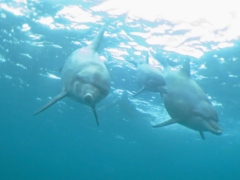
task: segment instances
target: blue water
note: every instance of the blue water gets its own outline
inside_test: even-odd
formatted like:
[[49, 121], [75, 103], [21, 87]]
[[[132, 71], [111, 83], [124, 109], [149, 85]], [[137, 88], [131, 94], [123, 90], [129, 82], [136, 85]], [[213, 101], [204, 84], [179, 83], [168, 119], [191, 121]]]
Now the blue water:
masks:
[[[206, 132], [206, 140], [202, 140], [199, 133], [178, 124], [156, 129], [151, 128], [152, 124], [169, 119], [161, 98], [158, 94], [146, 91], [135, 97], [130, 96], [140, 89], [135, 80], [136, 68], [127, 61], [135, 59], [143, 60], [147, 49], [152, 47], [156, 58], [164, 58], [168, 59], [172, 67], [178, 68], [182, 61], [188, 55], [177, 52], [164, 50], [165, 45], [150, 45], [143, 37], [135, 35], [131, 32], [144, 32], [144, 28], [149, 27], [153, 28], [161, 24], [167, 24], [174, 27], [174, 22], [160, 21], [153, 22], [141, 19], [135, 19], [129, 22], [126, 14], [111, 16], [105, 12], [96, 12], [90, 9], [103, 1], [88, 2], [64, 1], [53, 2], [37, 1], [21, 3], [14, 1], [0, 1], [0, 8], [0, 100], [0, 180], [21, 180], [102, 179], [122, 180], [127, 179], [161, 179], [172, 180], [179, 179], [234, 180], [240, 179], [240, 171], [239, 106], [240, 80], [239, 76], [240, 58], [240, 41], [238, 37], [231, 41], [232, 46], [215, 49], [209, 48], [217, 43], [211, 42], [202, 45], [210, 50], [202, 52], [202, 56], [191, 55], [192, 76], [211, 99], [219, 115], [220, 123], [223, 133], [220, 137]], [[91, 109], [69, 99], [65, 98], [37, 116], [32, 116], [34, 112], [60, 92], [61, 88], [60, 75], [60, 69], [71, 52], [80, 47], [85, 46], [91, 41], [105, 21], [109, 23], [99, 51], [109, 71], [111, 78], [111, 91], [107, 98], [98, 104], [97, 108], [100, 124], [98, 128]], [[91, 14], [93, 18], [101, 17], [97, 22], [79, 17], [81, 22], [72, 21], [65, 18], [57, 18], [56, 13], [69, 5], [77, 6]], [[37, 21], [43, 17], [53, 17], [55, 28]], [[21, 16], [8, 9], [5, 5], [16, 9], [22, 7]], [[130, 44], [130, 48], [123, 47], [120, 43], [128, 44], [134, 41], [137, 45]], [[122, 92], [127, 92], [128, 98], [120, 100]], [[85, 25], [86, 27], [75, 29], [76, 25]], [[117, 105], [110, 105], [115, 100], [119, 101]], [[174, 35], [179, 33], [184, 35], [184, 31], [177, 31]], [[29, 29], [25, 31], [26, 23]], [[62, 28], [56, 24], [62, 24]]]

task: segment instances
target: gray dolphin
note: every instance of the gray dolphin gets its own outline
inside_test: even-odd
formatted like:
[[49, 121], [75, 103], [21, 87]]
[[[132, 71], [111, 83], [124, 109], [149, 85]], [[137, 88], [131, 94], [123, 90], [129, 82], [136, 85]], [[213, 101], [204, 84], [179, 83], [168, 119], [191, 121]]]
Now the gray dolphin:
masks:
[[137, 63], [136, 80], [139, 85], [140, 85], [141, 89], [136, 93], [133, 95], [135, 96], [144, 91], [145, 90], [151, 91], [154, 92], [158, 92], [162, 95], [161, 96], [165, 93], [167, 93], [167, 91], [165, 87], [166, 84], [162, 73], [159, 69], [155, 67], [150, 65], [149, 60], [149, 53], [148, 51], [145, 62], [141, 64], [139, 63]]
[[61, 93], [56, 96], [49, 102], [33, 115], [36, 115], [53, 105], [53, 104], [67, 96], [74, 100], [78, 102], [90, 106], [92, 109], [98, 126], [99, 125], [98, 118], [95, 107], [95, 105], [107, 96], [109, 92], [110, 88], [110, 79], [108, 71], [105, 66], [103, 62], [101, 61], [97, 51], [102, 39], [104, 34], [105, 26], [103, 26], [98, 34], [94, 39], [91, 44], [85, 47], [75, 50], [67, 59], [62, 69], [61, 76], [62, 85], [62, 89]]
[[199, 85], [191, 78], [190, 73], [190, 60], [188, 59], [183, 65], [182, 69], [179, 71], [171, 71], [166, 61], [162, 60], [161, 62], [164, 67], [164, 73], [168, 91], [168, 93], [163, 95], [164, 104], [166, 109], [168, 113], [172, 119], [159, 124], [152, 126], [155, 127], [159, 127], [166, 126], [171, 124], [178, 123], [182, 125], [192, 129], [198, 131], [203, 139], [205, 139], [203, 132], [208, 131], [219, 136], [222, 132], [222, 130], [218, 123], [218, 115], [216, 111], [210, 101], [205, 94]]

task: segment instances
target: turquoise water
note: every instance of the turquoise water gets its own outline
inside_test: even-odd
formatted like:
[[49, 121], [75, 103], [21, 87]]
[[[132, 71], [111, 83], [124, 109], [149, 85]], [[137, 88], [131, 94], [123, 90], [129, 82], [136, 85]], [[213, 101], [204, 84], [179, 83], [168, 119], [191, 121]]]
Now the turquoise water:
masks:
[[[207, 28], [204, 23], [211, 21], [206, 19], [186, 21], [168, 19], [168, 14], [152, 19], [141, 17], [135, 11], [125, 12], [119, 4], [119, 11], [111, 11], [103, 6], [105, 2], [101, 1], [66, 1], [25, 1], [0, 1], [0, 9], [0, 77], [1, 83], [0, 100], [0, 179], [6, 180], [25, 179], [33, 180], [52, 179], [151, 179], [215, 179], [222, 180], [227, 179], [236, 180], [240, 178], [239, 133], [239, 89], [240, 85], [239, 70], [240, 65], [239, 40], [240, 35], [229, 29], [234, 28], [238, 15], [226, 25]], [[153, 53], [155, 58], [166, 58], [174, 69], [178, 69], [185, 57], [191, 57], [191, 70], [192, 76], [210, 98], [218, 112], [223, 134], [218, 136], [205, 132], [206, 140], [202, 140], [199, 133], [178, 124], [156, 129], [150, 127], [156, 123], [170, 119], [164, 107], [162, 98], [156, 93], [145, 91], [135, 97], [131, 95], [140, 89], [135, 79], [136, 69], [130, 61], [135, 60], [140, 61], [144, 60], [149, 47]], [[76, 49], [88, 45], [106, 21], [108, 24], [102, 43], [98, 51], [108, 70], [111, 77], [111, 90], [107, 98], [97, 105], [100, 126], [97, 126], [91, 109], [67, 98], [62, 100], [36, 117], [32, 114], [61, 91], [60, 70], [68, 56]], [[159, 64], [156, 60], [152, 58], [152, 64]], [[205, 27], [197, 33], [193, 33], [201, 27]]]

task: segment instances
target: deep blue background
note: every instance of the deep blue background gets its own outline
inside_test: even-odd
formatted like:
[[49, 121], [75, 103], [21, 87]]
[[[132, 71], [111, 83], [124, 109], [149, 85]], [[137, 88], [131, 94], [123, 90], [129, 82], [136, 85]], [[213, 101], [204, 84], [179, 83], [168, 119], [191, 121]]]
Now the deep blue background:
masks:
[[[220, 124], [223, 129], [223, 135], [218, 137], [206, 132], [206, 140], [202, 141], [198, 133], [177, 125], [167, 128], [153, 129], [150, 122], [154, 117], [153, 111], [162, 119], [168, 118], [164, 109], [161, 98], [153, 93], [145, 92], [136, 98], [144, 102], [135, 105], [147, 111], [143, 114], [137, 111], [132, 115], [117, 106], [104, 110], [99, 109], [116, 99], [117, 95], [113, 93], [116, 88], [133, 92], [139, 88], [134, 80], [135, 72], [134, 68], [126, 62], [120, 62], [108, 54], [106, 64], [112, 78], [112, 93], [105, 102], [100, 103], [98, 112], [101, 126], [97, 127], [91, 110], [69, 99], [65, 99], [53, 106], [43, 113], [35, 117], [31, 115], [51, 97], [58, 94], [61, 88], [60, 80], [52, 79], [42, 75], [49, 72], [59, 76], [59, 70], [69, 54], [79, 46], [71, 44], [68, 39], [76, 39], [80, 41], [82, 37], [91, 40], [95, 31], [101, 26], [89, 23], [93, 28], [81, 32], [65, 30], [52, 30], [25, 17], [18, 17], [8, 12], [3, 11], [7, 18], [0, 18], [1, 29], [0, 34], [0, 55], [5, 58], [6, 62], [0, 62], [0, 179], [40, 179], [143, 179], [215, 179], [222, 180], [227, 179], [236, 180], [240, 178], [240, 158], [239, 151], [240, 147], [239, 130], [239, 73], [240, 61], [239, 41], [234, 42], [234, 47], [208, 52], [198, 60], [192, 58], [192, 68], [198, 73], [192, 76], [202, 75], [208, 78], [196, 81], [213, 100], [223, 105], [216, 106], [220, 119]], [[44, 47], [33, 46], [29, 41], [33, 41], [18, 28], [27, 22], [31, 27], [32, 34], [43, 34]], [[35, 5], [39, 13], [53, 14], [59, 8], [42, 3]], [[113, 38], [105, 37], [99, 51], [101, 55], [106, 56], [103, 49], [116, 46]], [[185, 57], [178, 54], [167, 52], [168, 56], [178, 58], [180, 62]], [[53, 48], [48, 42], [62, 46], [62, 49]], [[198, 68], [203, 61], [207, 68], [202, 70]], [[160, 50], [155, 56], [164, 56]], [[225, 58], [225, 63], [221, 63], [220, 57]], [[28, 58], [21, 54], [29, 54], [32, 58]], [[155, 108], [161, 108], [160, 112], [155, 112]], [[18, 64], [24, 65], [27, 69], [21, 68]], [[109, 29], [110, 32], [117, 31], [117, 29]], [[86, 8], [91, 3], [85, 3]], [[233, 78], [228, 75], [238, 75]], [[115, 42], [121, 41], [118, 37]], [[42, 101], [35, 99], [40, 97]], [[173, 66], [179, 65], [172, 63]], [[136, 43], [145, 43], [140, 41]]]

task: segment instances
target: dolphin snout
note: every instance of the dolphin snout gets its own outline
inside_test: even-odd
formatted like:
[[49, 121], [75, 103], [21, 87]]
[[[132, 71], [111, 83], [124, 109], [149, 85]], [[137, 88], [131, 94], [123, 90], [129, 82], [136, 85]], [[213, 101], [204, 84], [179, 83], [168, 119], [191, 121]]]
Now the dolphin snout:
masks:
[[217, 135], [221, 135], [222, 133], [222, 129], [219, 124], [215, 121], [214, 120], [210, 120], [209, 123], [210, 125], [213, 129], [213, 133]]
[[222, 129], [213, 129], [211, 132], [216, 135], [221, 135], [222, 133]]
[[158, 88], [160, 93], [165, 94], [167, 94], [167, 88], [164, 86], [162, 86]]
[[222, 130], [216, 130], [215, 133], [217, 135], [221, 135], [222, 134]]
[[90, 104], [93, 102], [93, 98], [92, 94], [88, 93], [85, 94], [83, 99], [85, 103]]

